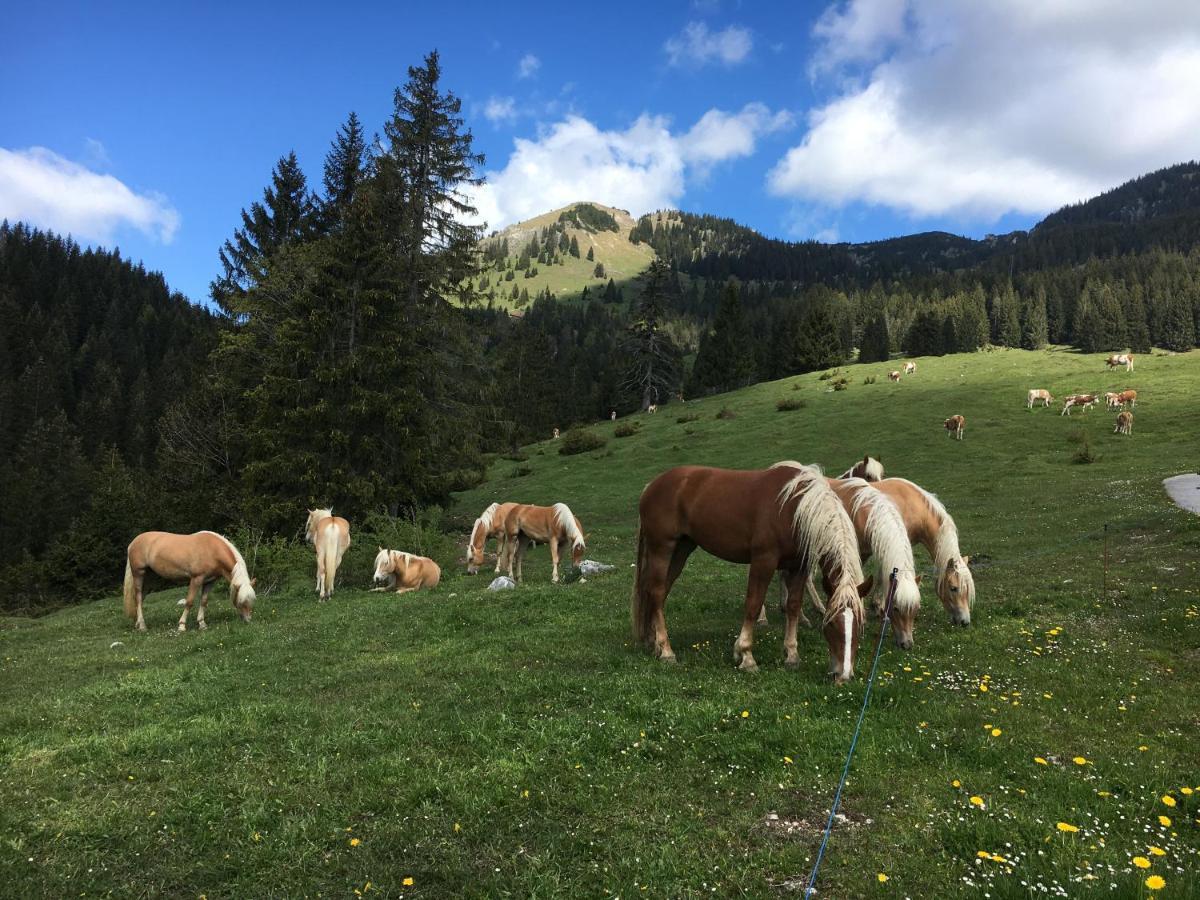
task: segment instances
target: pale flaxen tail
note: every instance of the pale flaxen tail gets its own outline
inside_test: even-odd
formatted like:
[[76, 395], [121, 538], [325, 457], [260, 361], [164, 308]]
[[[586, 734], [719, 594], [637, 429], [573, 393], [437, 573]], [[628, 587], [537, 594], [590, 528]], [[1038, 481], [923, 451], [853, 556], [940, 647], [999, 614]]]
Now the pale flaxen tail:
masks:
[[332, 596], [334, 589], [337, 561], [338, 534], [336, 525], [331, 523], [324, 529], [323, 542], [321, 550], [324, 560], [324, 568], [323, 597], [327, 598]]
[[123, 596], [124, 614], [130, 618], [135, 618], [137, 613], [137, 609], [136, 586], [130, 562], [127, 560], [123, 588]]

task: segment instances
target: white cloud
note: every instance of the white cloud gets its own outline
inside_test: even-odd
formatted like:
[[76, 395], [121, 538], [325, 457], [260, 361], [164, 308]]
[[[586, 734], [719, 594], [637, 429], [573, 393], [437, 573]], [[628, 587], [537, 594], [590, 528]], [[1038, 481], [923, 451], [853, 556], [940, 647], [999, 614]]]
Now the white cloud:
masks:
[[712, 62], [719, 62], [728, 66], [743, 62], [752, 50], [753, 40], [751, 33], [747, 28], [732, 25], [720, 31], [710, 31], [707, 25], [701, 21], [688, 23], [680, 34], [667, 40], [663, 46], [671, 66], [702, 66]]
[[489, 98], [484, 108], [484, 116], [491, 122], [497, 125], [514, 120], [516, 116], [515, 100], [511, 97], [498, 97], [494, 96]]
[[533, 77], [541, 67], [541, 61], [537, 56], [531, 53], [527, 53], [518, 61], [517, 76], [520, 80]]
[[635, 215], [675, 205], [684, 194], [689, 176], [702, 177], [712, 165], [753, 154], [757, 138], [791, 122], [787, 113], [772, 113], [765, 105], [753, 103], [733, 114], [713, 108], [683, 134], [672, 133], [666, 117], [643, 114], [625, 130], [603, 130], [584, 118], [573, 114], [542, 130], [536, 139], [515, 138], [514, 150], [503, 170], [487, 173], [487, 183], [471, 193], [481, 219], [493, 230], [576, 201], [591, 200], [629, 210]]
[[110, 243], [119, 227], [130, 226], [164, 243], [170, 243], [179, 227], [180, 216], [164, 197], [156, 193], [137, 193], [113, 176], [96, 173], [41, 146], [23, 150], [0, 149], [0, 219], [19, 220], [86, 240]]
[[905, 0], [856, 0], [827, 10], [813, 31], [822, 43], [811, 71], [853, 86], [809, 114], [807, 135], [772, 169], [767, 182], [772, 193], [834, 206], [857, 202], [885, 205], [916, 216], [953, 215], [989, 222], [1010, 211], [1040, 215], [1162, 166], [1197, 157], [1200, 144], [1200, 3], [1154, 0], [1136, 4], [1107, 0]]

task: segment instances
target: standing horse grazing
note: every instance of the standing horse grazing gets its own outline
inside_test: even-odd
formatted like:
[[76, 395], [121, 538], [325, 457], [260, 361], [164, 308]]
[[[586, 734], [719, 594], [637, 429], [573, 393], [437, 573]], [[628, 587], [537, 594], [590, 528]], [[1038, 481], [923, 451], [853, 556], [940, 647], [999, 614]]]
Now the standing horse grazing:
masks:
[[1114, 433], [1128, 435], [1132, 435], [1133, 415], [1130, 411], [1121, 411], [1117, 417]]
[[378, 585], [373, 591], [393, 590], [398, 594], [425, 588], [432, 588], [437, 586], [440, 580], [441, 570], [437, 563], [426, 557], [400, 551], [390, 550], [380, 547], [375, 560], [374, 582]]
[[949, 437], [955, 438], [962, 441], [965, 430], [965, 417], [961, 415], [954, 415], [944, 421], [944, 427]]
[[147, 631], [143, 615], [143, 582], [147, 569], [169, 580], [187, 580], [189, 584], [184, 610], [178, 625], [179, 632], [186, 632], [186, 621], [196, 595], [200, 590], [200, 604], [196, 615], [197, 625], [202, 630], [206, 628], [205, 615], [209, 595], [216, 581], [222, 577], [229, 583], [231, 600], [245, 622], [250, 621], [255, 600], [254, 580], [250, 579], [244, 559], [231, 542], [215, 532], [202, 531], [188, 535], [159, 532], [146, 532], [137, 536], [128, 546], [123, 595], [125, 616], [136, 619], [136, 628], [140, 631]]
[[566, 504], [559, 502], [550, 507], [527, 505], [516, 505], [505, 518], [504, 523], [507, 545], [507, 571], [510, 578], [514, 578], [514, 561], [516, 568], [515, 581], [523, 580], [523, 558], [531, 542], [549, 543], [553, 567], [552, 582], [559, 582], [559, 544], [571, 544], [572, 566], [578, 568], [586, 548], [582, 526]]
[[910, 361], [905, 363], [903, 371], [905, 375], [915, 374], [918, 365], [914, 362]]
[[349, 523], [344, 518], [332, 516], [332, 509], [309, 509], [306, 527], [306, 540], [313, 544], [317, 559], [316, 592], [322, 602], [328, 600], [333, 594], [337, 569], [350, 542], [350, 534]]
[[483, 564], [485, 544], [488, 538], [496, 538], [498, 542], [496, 563], [494, 571], [499, 574], [504, 563], [507, 545], [505, 529], [505, 522], [509, 512], [520, 504], [511, 502], [501, 504], [493, 503], [488, 506], [475, 521], [468, 544], [468, 574], [475, 575]]
[[874, 484], [873, 488], [886, 494], [894, 501], [904, 520], [911, 543], [924, 545], [932, 558], [937, 572], [936, 593], [950, 616], [952, 623], [964, 626], [970, 625], [972, 605], [975, 599], [975, 587], [972, 574], [968, 566], [969, 558], [961, 555], [956, 524], [942, 503], [932, 494], [909, 481], [899, 478], [889, 478]]
[[1128, 373], [1134, 370], [1134, 354], [1128, 353], [1126, 354], [1114, 354], [1107, 358], [1105, 362], [1107, 369], [1112, 369], [1124, 365]]
[[1044, 389], [1030, 389], [1028, 392], [1026, 407], [1031, 410], [1036, 403], [1040, 403], [1044, 408], [1049, 406], [1053, 402], [1053, 398], [1049, 391]]
[[864, 454], [864, 458], [838, 477], [842, 479], [859, 478], [869, 482], [874, 482], [884, 479], [884, 470], [880, 460]]
[[782, 569], [788, 590], [784, 666], [798, 668], [797, 635], [805, 579], [814, 566], [820, 568], [829, 599], [824, 620], [824, 633], [829, 649], [831, 673], [839, 684], [851, 679], [864, 617], [861, 596], [871, 587], [863, 582], [854, 525], [820, 470], [785, 461], [764, 470], [742, 471], [694, 466], [677, 467], [664, 472], [643, 489], [639, 503], [637, 559], [631, 609], [634, 639], [646, 643], [660, 660], [675, 662], [662, 613], [666, 598], [692, 552], [699, 547], [725, 561], [750, 565], [742, 626], [733, 649], [734, 661], [745, 671], [758, 671], [752, 652], [754, 627], [773, 573]]

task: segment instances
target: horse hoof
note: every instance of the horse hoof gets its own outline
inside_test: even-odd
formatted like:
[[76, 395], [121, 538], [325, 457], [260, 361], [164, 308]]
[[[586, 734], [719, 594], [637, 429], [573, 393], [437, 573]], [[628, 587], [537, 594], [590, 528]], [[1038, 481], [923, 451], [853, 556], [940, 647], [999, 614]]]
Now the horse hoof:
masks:
[[677, 657], [673, 654], [668, 655], [660, 655], [659, 658], [661, 662], [669, 665], [673, 665], [677, 664]]
[[753, 674], [757, 674], [759, 672], [759, 668], [756, 662], [749, 658], [744, 657], [738, 667], [740, 671]]
[[800, 664], [798, 659], [786, 659], [784, 662], [784, 668], [790, 671], [794, 671], [799, 670]]
[[179, 624], [177, 630], [179, 634], [185, 633], [187, 629], [185, 624]]
[[202, 631], [207, 630], [207, 626], [206, 623], [202, 622], [198, 624], [198, 629]]

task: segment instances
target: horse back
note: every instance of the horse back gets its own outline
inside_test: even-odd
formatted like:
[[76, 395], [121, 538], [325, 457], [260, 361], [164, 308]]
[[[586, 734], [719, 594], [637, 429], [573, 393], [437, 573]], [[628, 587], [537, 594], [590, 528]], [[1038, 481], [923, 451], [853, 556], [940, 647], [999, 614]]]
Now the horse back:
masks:
[[941, 526], [937, 518], [921, 493], [911, 485], [900, 479], [885, 479], [873, 484], [873, 488], [879, 490], [891, 498], [899, 510], [906, 526], [910, 542], [930, 544]]
[[150, 569], [165, 578], [183, 579], [203, 575], [209, 576], [228, 575], [236, 565], [236, 558], [227, 541], [215, 533], [204, 531], [186, 535], [163, 532], [146, 532], [137, 536], [129, 546], [127, 553], [131, 567], [140, 571]]

